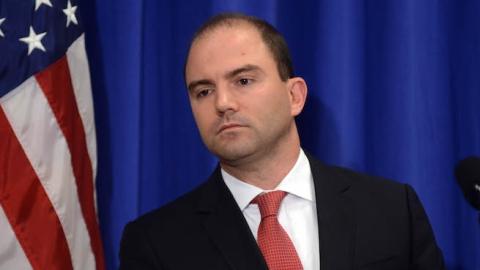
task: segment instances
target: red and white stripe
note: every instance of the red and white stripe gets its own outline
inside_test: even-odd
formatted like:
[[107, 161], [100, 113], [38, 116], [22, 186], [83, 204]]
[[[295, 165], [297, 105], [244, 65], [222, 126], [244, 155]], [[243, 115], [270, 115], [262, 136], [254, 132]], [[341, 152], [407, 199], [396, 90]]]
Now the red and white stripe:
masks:
[[24, 82], [18, 87], [0, 99], [0, 207], [0, 269], [105, 269], [104, 260], [95, 206], [96, 142], [92, 100], [87, 60], [84, 48], [84, 38], [82, 34], [72, 45], [65, 56]]

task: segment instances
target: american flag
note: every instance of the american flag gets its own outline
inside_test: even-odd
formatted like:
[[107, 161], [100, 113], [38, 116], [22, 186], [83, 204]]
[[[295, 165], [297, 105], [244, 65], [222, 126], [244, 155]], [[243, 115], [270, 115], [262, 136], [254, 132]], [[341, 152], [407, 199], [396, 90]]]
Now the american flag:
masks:
[[95, 204], [96, 145], [92, 98], [87, 60], [84, 45], [84, 36], [77, 2], [72, 0], [0, 0], [0, 269], [105, 269]]

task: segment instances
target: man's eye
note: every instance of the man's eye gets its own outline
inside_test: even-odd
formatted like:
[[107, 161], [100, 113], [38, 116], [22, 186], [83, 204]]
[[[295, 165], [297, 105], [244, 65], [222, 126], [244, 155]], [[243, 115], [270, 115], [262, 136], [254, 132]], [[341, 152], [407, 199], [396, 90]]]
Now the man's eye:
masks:
[[238, 80], [238, 84], [243, 86], [248, 85], [252, 83], [252, 80], [250, 79], [244, 78], [242, 78]]
[[204, 97], [210, 94], [212, 90], [210, 89], [203, 89], [205, 90], [201, 90], [197, 93], [196, 97], [197, 95], [197, 99], [198, 98]]

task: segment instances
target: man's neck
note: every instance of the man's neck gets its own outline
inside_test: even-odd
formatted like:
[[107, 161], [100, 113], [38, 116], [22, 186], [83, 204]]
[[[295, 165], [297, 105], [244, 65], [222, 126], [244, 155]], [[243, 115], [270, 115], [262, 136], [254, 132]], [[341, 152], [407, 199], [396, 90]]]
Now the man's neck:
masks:
[[293, 168], [299, 157], [300, 151], [300, 146], [298, 142], [288, 148], [281, 151], [270, 151], [268, 155], [264, 155], [263, 157], [252, 162], [232, 165], [226, 162], [221, 162], [221, 167], [227, 172], [238, 179], [245, 182], [258, 187], [264, 190], [273, 190], [291, 170]]

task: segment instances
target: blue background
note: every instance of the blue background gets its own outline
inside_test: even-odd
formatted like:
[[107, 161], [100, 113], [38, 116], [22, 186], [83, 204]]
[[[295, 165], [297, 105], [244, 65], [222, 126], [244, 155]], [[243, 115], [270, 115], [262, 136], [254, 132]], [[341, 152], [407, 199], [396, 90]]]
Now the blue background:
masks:
[[264, 18], [278, 28], [285, 36], [291, 50], [297, 74], [305, 78], [309, 86], [309, 96], [305, 110], [299, 119], [303, 147], [327, 163], [341, 165], [413, 185], [426, 209], [449, 270], [480, 270], [480, 229], [476, 212], [463, 198], [453, 176], [454, 164], [468, 155], [480, 155], [480, 1], [446, 0], [384, 0], [277, 1], [205, 0], [198, 1], [120, 0], [97, 1], [86, 0], [81, 7], [91, 70], [97, 127], [99, 164], [97, 181], [99, 216], [109, 270], [118, 268], [118, 250], [121, 233], [126, 222], [171, 200], [202, 182], [210, 173], [217, 161], [205, 149], [196, 130], [183, 80], [183, 66], [191, 35], [204, 20], [221, 11], [239, 11]]

